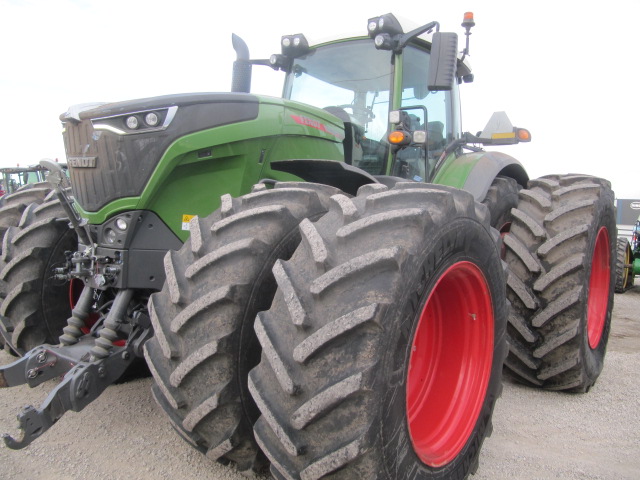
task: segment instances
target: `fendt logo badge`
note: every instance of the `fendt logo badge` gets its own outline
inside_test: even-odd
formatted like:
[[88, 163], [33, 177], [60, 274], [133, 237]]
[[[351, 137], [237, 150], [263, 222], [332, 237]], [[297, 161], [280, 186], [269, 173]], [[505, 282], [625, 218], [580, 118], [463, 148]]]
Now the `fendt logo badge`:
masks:
[[68, 165], [73, 168], [96, 168], [97, 157], [68, 157]]
[[640, 210], [640, 202], [633, 202], [630, 204], [630, 208], [636, 210]]

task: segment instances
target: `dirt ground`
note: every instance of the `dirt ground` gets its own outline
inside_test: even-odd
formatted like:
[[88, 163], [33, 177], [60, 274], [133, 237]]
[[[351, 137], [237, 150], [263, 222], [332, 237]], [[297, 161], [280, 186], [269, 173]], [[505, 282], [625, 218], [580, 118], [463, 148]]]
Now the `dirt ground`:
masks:
[[[494, 415], [494, 433], [484, 444], [475, 480], [527, 480], [565, 479], [636, 480], [640, 477], [640, 285], [624, 294], [615, 296], [614, 318], [605, 367], [599, 381], [587, 395], [575, 395], [537, 391], [507, 381]], [[69, 412], [48, 432], [25, 449], [16, 452], [0, 445], [0, 479], [59, 480], [145, 480], [168, 479], [230, 480], [244, 478], [232, 468], [213, 463], [184, 442], [172, 429], [152, 399], [150, 391], [150, 378], [108, 387], [100, 398], [80, 413]], [[52, 387], [51, 382], [34, 389], [23, 387], [0, 390], [0, 432], [16, 433], [15, 416], [21, 406], [29, 404], [39, 405]], [[0, 364], [8, 363], [12, 358], [0, 351]]]

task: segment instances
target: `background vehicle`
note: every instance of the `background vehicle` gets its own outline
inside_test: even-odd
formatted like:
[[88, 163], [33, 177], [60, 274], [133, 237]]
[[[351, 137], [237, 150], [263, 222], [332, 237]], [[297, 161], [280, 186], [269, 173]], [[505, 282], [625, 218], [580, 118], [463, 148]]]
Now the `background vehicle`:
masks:
[[615, 293], [623, 293], [634, 285], [635, 276], [640, 274], [640, 219], [635, 225], [632, 234], [632, 238], [630, 243], [625, 237], [618, 237], [617, 241], [616, 262], [616, 280]]
[[[491, 414], [500, 391], [503, 363], [521, 381], [546, 388], [587, 391], [602, 370], [612, 308], [615, 223], [613, 196], [608, 181], [586, 176], [550, 176], [530, 181], [521, 163], [506, 154], [482, 150], [481, 145], [506, 145], [530, 140], [529, 131], [511, 126], [505, 114], [496, 114], [479, 136], [461, 132], [458, 87], [474, 79], [467, 63], [468, 43], [458, 59], [457, 34], [440, 32], [436, 21], [408, 30], [391, 14], [369, 19], [366, 35], [311, 47], [302, 34], [282, 37], [282, 51], [267, 60], [251, 60], [246, 45], [236, 36], [233, 93], [175, 95], [68, 110], [62, 117], [73, 198], [68, 195], [66, 175], [51, 162], [44, 162], [56, 195], [26, 209], [17, 226], [6, 229], [0, 261], [1, 331], [6, 347], [26, 356], [1, 370], [0, 385], [35, 384], [65, 374], [39, 410], [29, 406], [19, 414], [22, 438], [4, 437], [9, 448], [22, 448], [50, 428], [68, 410], [82, 410], [143, 354], [155, 379], [153, 393], [180, 435], [212, 459], [235, 462], [241, 470], [262, 470], [268, 463], [277, 478], [395, 478], [398, 471], [442, 478], [462, 478], [475, 470], [482, 442], [491, 430]], [[283, 99], [249, 95], [251, 67], [257, 63], [286, 71]], [[474, 18], [465, 14], [467, 40]]]
[[[27, 167], [0, 168], [0, 173], [2, 177], [0, 185], [0, 196], [13, 193], [25, 185], [45, 182], [46, 178], [46, 169], [40, 165], [35, 165]], [[61, 166], [66, 169], [66, 164], [62, 163]]]

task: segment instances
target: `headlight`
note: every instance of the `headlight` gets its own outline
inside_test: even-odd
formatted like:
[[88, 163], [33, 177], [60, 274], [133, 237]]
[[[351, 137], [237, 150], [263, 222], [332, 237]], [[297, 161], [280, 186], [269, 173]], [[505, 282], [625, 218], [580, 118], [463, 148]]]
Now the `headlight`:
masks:
[[145, 115], [145, 123], [151, 127], [154, 127], [158, 125], [159, 121], [160, 120], [158, 115], [154, 112], [150, 112]]
[[106, 229], [104, 233], [104, 237], [107, 242], [111, 244], [115, 243], [117, 237], [116, 233], [113, 229], [109, 228], [107, 229]]
[[126, 126], [130, 129], [134, 130], [138, 128], [139, 124], [139, 122], [136, 116], [130, 116], [126, 118]]
[[170, 106], [166, 107], [157, 108], [153, 110], [139, 111], [105, 117], [97, 118], [91, 120], [94, 130], [106, 130], [120, 135], [137, 134], [163, 130], [169, 127], [175, 116], [179, 106]]
[[126, 220], [122, 218], [118, 218], [115, 223], [116, 227], [121, 230], [124, 231], [126, 231], [128, 227], [128, 224]]

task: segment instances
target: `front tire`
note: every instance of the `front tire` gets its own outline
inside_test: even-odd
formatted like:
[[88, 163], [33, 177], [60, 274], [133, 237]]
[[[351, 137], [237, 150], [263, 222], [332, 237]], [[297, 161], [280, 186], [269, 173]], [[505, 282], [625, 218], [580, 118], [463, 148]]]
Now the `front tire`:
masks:
[[530, 181], [528, 189], [522, 190], [510, 232], [505, 238], [506, 260], [509, 266], [508, 297], [513, 307], [509, 325], [509, 354], [505, 363], [508, 373], [520, 382], [548, 389], [585, 392], [594, 384], [602, 369], [610, 327], [615, 279], [616, 224], [613, 193], [607, 180], [580, 175], [554, 175]]
[[504, 273], [497, 246], [498, 232], [490, 229], [488, 211], [467, 193], [447, 187], [401, 183], [390, 190], [380, 184], [363, 186], [354, 201], [342, 195], [334, 196], [331, 211], [314, 225], [301, 223], [303, 241], [290, 261], [278, 261], [273, 269], [279, 288], [270, 310], [259, 314], [254, 325], [263, 349], [260, 364], [249, 375], [249, 388], [262, 414], [254, 428], [258, 442], [272, 462], [272, 474], [279, 479], [396, 479], [401, 471], [403, 478], [463, 478], [476, 469], [481, 444], [490, 431], [492, 410], [501, 390], [501, 370], [506, 350], [505, 337], [507, 309], [504, 291]]
[[155, 381], [152, 391], [157, 402], [169, 417], [174, 427], [182, 437], [212, 460], [235, 463], [238, 469], [260, 471], [266, 463], [253, 438], [252, 424], [259, 414], [247, 389], [247, 374], [259, 361], [260, 349], [252, 324], [258, 311], [269, 307], [276, 289], [271, 269], [277, 259], [290, 257], [300, 241], [298, 225], [305, 218], [316, 219], [327, 211], [330, 195], [338, 191], [330, 187], [303, 183], [279, 183], [270, 191], [263, 185], [256, 186], [251, 194], [236, 198], [226, 195], [222, 197], [222, 208], [203, 219], [194, 219], [191, 224], [191, 237], [179, 252], [169, 252], [165, 258], [166, 281], [162, 291], [151, 296], [149, 307], [155, 334], [145, 345], [145, 354]]

